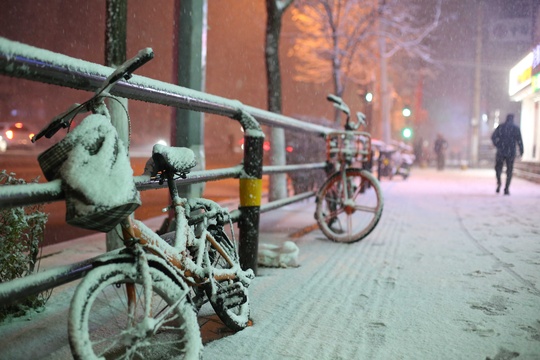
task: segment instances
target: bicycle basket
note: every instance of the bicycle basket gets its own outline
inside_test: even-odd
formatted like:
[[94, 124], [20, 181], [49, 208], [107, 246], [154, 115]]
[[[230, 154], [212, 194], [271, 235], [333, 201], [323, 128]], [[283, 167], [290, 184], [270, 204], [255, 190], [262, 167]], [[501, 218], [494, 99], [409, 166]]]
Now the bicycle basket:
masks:
[[120, 221], [128, 216], [141, 204], [139, 194], [135, 186], [133, 175], [126, 149], [119, 138], [116, 131], [107, 118], [101, 115], [89, 115], [81, 123], [60, 142], [40, 155], [37, 159], [48, 181], [59, 177], [62, 181], [62, 186], [66, 200], [66, 222], [71, 225], [87, 229], [107, 232], [113, 229]]
[[44, 174], [45, 178], [49, 181], [51, 181], [59, 177], [58, 173], [62, 165], [67, 159], [69, 153], [73, 147], [74, 143], [67, 138], [66, 136], [63, 140], [46, 150], [38, 156], [38, 162]]
[[369, 133], [353, 131], [337, 131], [327, 134], [326, 138], [327, 144], [327, 162], [336, 159], [339, 161], [354, 161], [363, 162], [368, 160], [371, 154], [371, 138]]

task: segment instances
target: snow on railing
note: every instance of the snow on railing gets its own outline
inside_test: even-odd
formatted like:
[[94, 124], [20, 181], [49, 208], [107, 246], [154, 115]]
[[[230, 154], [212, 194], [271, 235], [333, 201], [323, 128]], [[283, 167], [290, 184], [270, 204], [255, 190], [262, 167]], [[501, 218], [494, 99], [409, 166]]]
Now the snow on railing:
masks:
[[[323, 134], [331, 132], [331, 128], [300, 121], [293, 118], [245, 105], [236, 100], [232, 100], [141, 76], [133, 75], [129, 82], [121, 81], [111, 90], [111, 94], [122, 97], [186, 109], [231, 117], [236, 117], [241, 109], [253, 117], [261, 124], [286, 128], [293, 130]], [[73, 88], [81, 90], [94, 91], [99, 88], [103, 81], [114, 69], [104, 66], [12, 41], [0, 37], [0, 74], [20, 78]]]

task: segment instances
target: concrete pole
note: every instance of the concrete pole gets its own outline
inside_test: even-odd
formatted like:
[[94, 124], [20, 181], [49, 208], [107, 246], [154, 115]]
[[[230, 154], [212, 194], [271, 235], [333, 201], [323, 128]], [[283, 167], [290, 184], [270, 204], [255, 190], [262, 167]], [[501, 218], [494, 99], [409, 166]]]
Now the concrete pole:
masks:
[[[175, 4], [177, 19], [176, 31], [178, 40], [176, 52], [177, 60], [176, 72], [177, 72], [178, 85], [195, 90], [204, 91], [206, 60], [207, 19], [208, 5], [207, 0], [177, 0]], [[197, 170], [205, 170], [204, 135], [204, 113], [181, 109], [176, 109], [171, 131], [171, 139], [172, 145], [177, 146], [187, 147], [193, 150], [198, 161]], [[204, 184], [194, 184], [179, 187], [180, 196], [187, 197], [201, 197], [204, 189]]]
[[471, 143], [470, 154], [471, 166], [474, 167], [478, 166], [479, 142], [479, 130], [481, 115], [481, 79], [482, 45], [483, 7], [483, 1], [479, 0], [477, 10], [477, 25], [476, 44], [475, 67], [474, 96], [474, 113], [471, 122]]
[[386, 52], [386, 40], [384, 36], [384, 21], [381, 19], [379, 23], [380, 34], [378, 39], [379, 43], [380, 61], [381, 91], [381, 105], [382, 141], [389, 145], [391, 138], [391, 130], [390, 109], [391, 105], [390, 100], [390, 95], [388, 87], [388, 76]]

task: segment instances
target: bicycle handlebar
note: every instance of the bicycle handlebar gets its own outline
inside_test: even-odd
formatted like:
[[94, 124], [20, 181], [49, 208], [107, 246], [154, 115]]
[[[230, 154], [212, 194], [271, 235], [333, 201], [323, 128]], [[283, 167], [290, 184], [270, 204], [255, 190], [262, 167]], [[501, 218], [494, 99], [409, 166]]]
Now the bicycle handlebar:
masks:
[[69, 127], [73, 118], [80, 112], [81, 112], [82, 106], [81, 104], [74, 104], [65, 112], [57, 116], [43, 129], [36, 135], [30, 140], [34, 143], [42, 137], [50, 138], [60, 130], [60, 129]]
[[118, 67], [105, 81], [102, 87], [96, 91], [96, 95], [101, 93], [121, 79], [128, 80], [131, 78], [134, 71], [155, 57], [152, 48], [146, 48], [139, 51], [136, 56], [128, 60]]
[[42, 137], [50, 138], [56, 134], [60, 129], [69, 127], [75, 116], [82, 112], [90, 111], [96, 100], [103, 93], [109, 91], [112, 86], [122, 79], [127, 80], [131, 78], [134, 71], [155, 57], [152, 48], [146, 48], [141, 50], [133, 57], [122, 64], [111, 74], [105, 79], [103, 84], [94, 94], [90, 99], [81, 104], [74, 104], [65, 112], [57, 116], [43, 129], [35, 136], [31, 140], [33, 144]]
[[342, 98], [332, 94], [327, 95], [327, 100], [333, 102], [335, 107], [343, 112], [346, 116], [345, 130], [351, 130], [353, 131], [358, 129], [361, 125], [365, 125], [365, 116], [362, 112], [357, 112], [356, 116], [358, 117], [356, 122], [351, 121], [350, 116], [350, 109], [346, 103], [344, 102]]
[[335, 95], [331, 94], [330, 94], [328, 95], [327, 96], [327, 100], [333, 102], [335, 107], [337, 108], [347, 115], [348, 119], [350, 115], [350, 110], [347, 104], [339, 97]]

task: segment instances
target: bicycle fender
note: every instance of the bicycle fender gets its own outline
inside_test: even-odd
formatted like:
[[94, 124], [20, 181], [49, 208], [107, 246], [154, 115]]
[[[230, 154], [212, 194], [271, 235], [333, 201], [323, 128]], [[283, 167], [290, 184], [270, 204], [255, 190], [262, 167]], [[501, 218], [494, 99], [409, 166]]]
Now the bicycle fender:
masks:
[[[170, 278], [184, 290], [188, 291], [188, 286], [185, 280], [181, 275], [178, 269], [175, 268], [164, 259], [156, 255], [147, 253], [145, 255], [148, 262], [149, 266], [162, 272]], [[110, 255], [106, 254], [93, 264], [93, 267], [103, 266], [105, 265], [117, 263], [130, 263], [135, 264], [137, 260], [137, 257], [126, 252], [122, 252], [118, 253], [111, 253]]]

